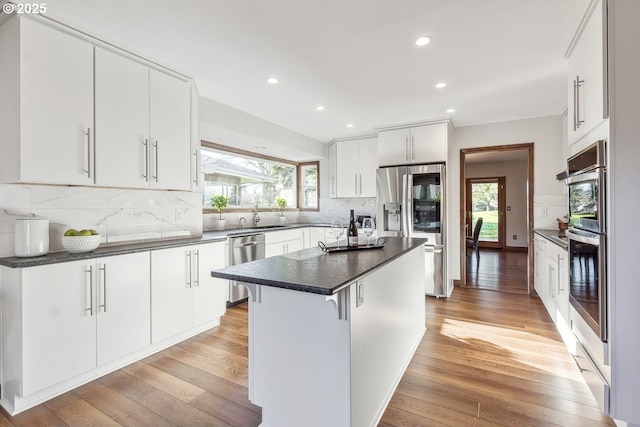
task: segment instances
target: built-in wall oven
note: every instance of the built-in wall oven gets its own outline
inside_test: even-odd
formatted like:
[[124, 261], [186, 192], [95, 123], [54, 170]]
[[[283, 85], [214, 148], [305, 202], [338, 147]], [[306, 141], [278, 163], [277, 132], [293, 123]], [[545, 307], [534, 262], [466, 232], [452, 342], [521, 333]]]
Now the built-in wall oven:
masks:
[[585, 149], [568, 160], [568, 176], [567, 180], [569, 205], [569, 229], [566, 233], [569, 243], [569, 286], [570, 302], [576, 311], [603, 342], [607, 342], [607, 309], [606, 212], [605, 200], [606, 172], [604, 141], [598, 141]]

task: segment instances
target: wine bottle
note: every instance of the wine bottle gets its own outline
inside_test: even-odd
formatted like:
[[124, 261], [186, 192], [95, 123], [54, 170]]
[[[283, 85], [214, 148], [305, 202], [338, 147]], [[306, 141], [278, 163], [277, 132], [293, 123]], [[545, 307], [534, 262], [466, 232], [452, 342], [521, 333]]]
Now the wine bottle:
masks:
[[350, 210], [350, 220], [349, 225], [347, 231], [348, 247], [358, 247], [358, 231], [355, 223], [354, 216], [354, 210]]

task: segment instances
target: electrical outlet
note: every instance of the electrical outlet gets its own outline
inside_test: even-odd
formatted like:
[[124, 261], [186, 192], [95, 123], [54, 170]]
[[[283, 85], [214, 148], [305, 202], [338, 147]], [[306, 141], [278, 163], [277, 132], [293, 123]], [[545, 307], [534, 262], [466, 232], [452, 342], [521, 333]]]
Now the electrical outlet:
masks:
[[517, 235], [515, 234], [512, 236], [513, 240], [517, 240]]

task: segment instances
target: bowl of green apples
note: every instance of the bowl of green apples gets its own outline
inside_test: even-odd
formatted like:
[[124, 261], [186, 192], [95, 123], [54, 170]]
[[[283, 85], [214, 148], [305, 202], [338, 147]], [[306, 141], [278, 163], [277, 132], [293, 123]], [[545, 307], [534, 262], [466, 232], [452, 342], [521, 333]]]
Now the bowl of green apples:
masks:
[[68, 229], [63, 235], [61, 240], [63, 248], [70, 253], [79, 253], [90, 252], [96, 249], [100, 244], [101, 240], [101, 236], [97, 231], [85, 229], [79, 231], [74, 229]]

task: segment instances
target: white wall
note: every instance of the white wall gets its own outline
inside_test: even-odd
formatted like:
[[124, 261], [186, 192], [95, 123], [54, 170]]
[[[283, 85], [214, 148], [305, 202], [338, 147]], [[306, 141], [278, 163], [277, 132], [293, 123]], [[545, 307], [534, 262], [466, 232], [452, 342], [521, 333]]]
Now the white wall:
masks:
[[[510, 207], [505, 213], [506, 228], [505, 245], [508, 247], [527, 247], [527, 238], [528, 234], [527, 225], [527, 199], [526, 195], [527, 181], [527, 161], [513, 161], [510, 162], [474, 163], [466, 165], [466, 178], [475, 178], [505, 177], [505, 194], [506, 202], [505, 206]], [[511, 237], [514, 235], [518, 236], [515, 240]]]
[[[321, 142], [307, 136], [285, 128], [252, 115], [238, 110], [203, 96], [199, 101], [199, 133], [202, 140], [251, 151], [266, 155], [297, 161], [316, 160], [325, 156], [326, 146]], [[266, 147], [263, 149], [255, 149], [256, 146]]]
[[[534, 228], [558, 228], [554, 219], [566, 213], [566, 191], [564, 183], [555, 181], [555, 175], [566, 168], [565, 141], [562, 118], [554, 116], [456, 128], [449, 146], [448, 175], [450, 199], [448, 233], [450, 246], [449, 269], [452, 279], [460, 279], [460, 255], [464, 252], [464, 248], [455, 249], [460, 241], [460, 149], [528, 143], [534, 142]], [[540, 208], [544, 208], [547, 212], [542, 212]]]

